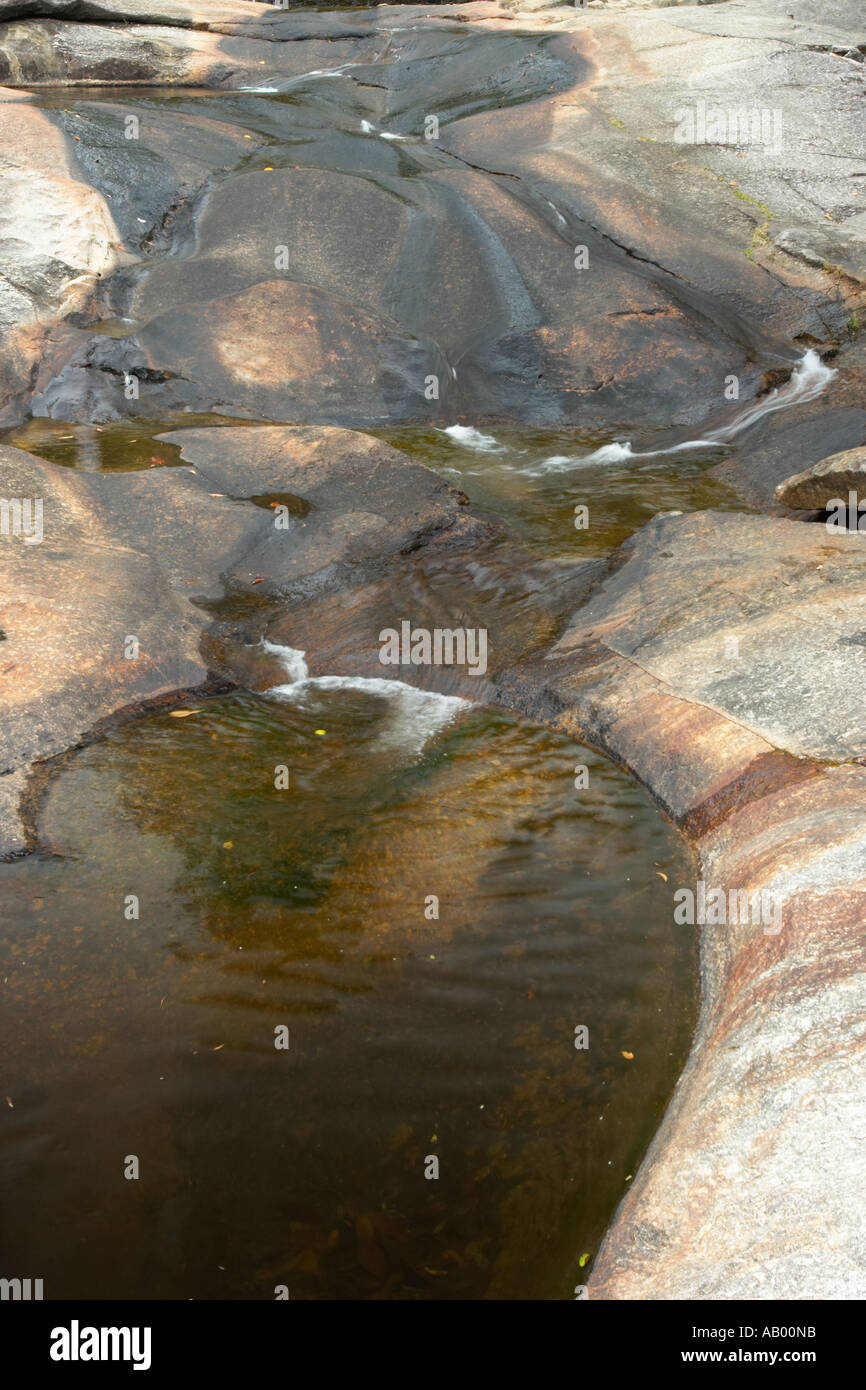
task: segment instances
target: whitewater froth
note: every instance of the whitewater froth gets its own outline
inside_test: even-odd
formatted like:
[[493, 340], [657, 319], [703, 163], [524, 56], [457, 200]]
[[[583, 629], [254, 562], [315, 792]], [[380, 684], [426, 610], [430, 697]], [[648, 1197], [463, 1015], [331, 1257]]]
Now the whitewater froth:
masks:
[[311, 677], [303, 651], [263, 639], [262, 648], [281, 662], [289, 678], [289, 682], [271, 687], [264, 692], [267, 697], [301, 703], [321, 691], [353, 690], [389, 700], [390, 706], [387, 719], [376, 740], [377, 745], [411, 753], [420, 753], [429, 740], [448, 725], [458, 714], [471, 708], [471, 701], [461, 698], [418, 689], [398, 680], [352, 676], [329, 676]]
[[836, 373], [825, 364], [817, 352], [811, 349], [806, 352], [787, 383], [752, 403], [729, 425], [708, 432], [704, 437], [686, 441], [659, 450], [635, 451], [629, 441], [614, 441], [585, 456], [555, 455], [538, 466], [538, 472], [566, 471], [577, 467], [616, 463], [629, 459], [643, 459], [703, 448], [724, 446], [765, 416], [794, 405], [807, 403], [819, 397]]

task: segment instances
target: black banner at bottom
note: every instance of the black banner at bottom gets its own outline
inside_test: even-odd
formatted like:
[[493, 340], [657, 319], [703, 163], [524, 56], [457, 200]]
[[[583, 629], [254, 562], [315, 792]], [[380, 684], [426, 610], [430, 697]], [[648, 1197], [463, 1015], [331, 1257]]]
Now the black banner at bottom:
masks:
[[[445, 1303], [386, 1310], [368, 1303], [260, 1302], [5, 1302], [0, 1305], [0, 1329], [6, 1362], [13, 1356], [23, 1371], [93, 1377], [108, 1368], [112, 1373], [157, 1377], [187, 1371], [227, 1375], [261, 1370], [267, 1363], [309, 1376], [312, 1356], [330, 1376], [343, 1364], [364, 1375], [372, 1373], [371, 1357], [387, 1375], [449, 1376], [479, 1356], [489, 1371], [501, 1361], [511, 1380], [524, 1373], [536, 1379], [549, 1371], [551, 1351], [560, 1351], [577, 1375], [597, 1376], [599, 1355], [609, 1371], [665, 1372], [675, 1366], [698, 1369], [709, 1366], [780, 1369], [803, 1365], [830, 1374], [853, 1360], [859, 1313], [852, 1303], [784, 1302], [599, 1302], [578, 1297], [572, 1304], [516, 1303]], [[447, 1360], [452, 1337], [457, 1359]], [[299, 1351], [306, 1352], [303, 1367], [296, 1362]]]

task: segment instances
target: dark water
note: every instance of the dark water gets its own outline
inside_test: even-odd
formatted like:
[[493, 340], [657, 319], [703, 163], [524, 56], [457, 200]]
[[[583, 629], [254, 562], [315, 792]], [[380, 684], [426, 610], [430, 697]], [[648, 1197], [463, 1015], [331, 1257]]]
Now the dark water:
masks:
[[[273, 1298], [280, 1284], [295, 1298], [569, 1298], [654, 1129], [686, 1053], [693, 1014], [693, 939], [672, 923], [671, 892], [692, 874], [678, 837], [625, 774], [563, 736], [471, 706], [419, 750], [430, 712], [362, 692], [311, 689], [298, 704], [243, 693], [213, 701], [183, 720], [161, 713], [130, 723], [74, 757], [48, 793], [43, 830], [53, 852], [2, 867], [3, 1097], [0, 1149], [4, 1267], [45, 1279], [45, 1297]], [[574, 765], [588, 765], [589, 788], [575, 790]], [[589, 1050], [575, 1050], [575, 1026], [589, 1027]], [[125, 920], [127, 895], [140, 898], [139, 920]], [[276, 767], [289, 769], [290, 789], [274, 789]], [[141, 1164], [137, 1181], [123, 1176], [130, 1155]], [[275, 1048], [276, 1028], [288, 1028], [288, 1051]], [[430, 895], [439, 897], [438, 921], [424, 915]], [[424, 1177], [431, 1155], [439, 1158], [439, 1179]]]

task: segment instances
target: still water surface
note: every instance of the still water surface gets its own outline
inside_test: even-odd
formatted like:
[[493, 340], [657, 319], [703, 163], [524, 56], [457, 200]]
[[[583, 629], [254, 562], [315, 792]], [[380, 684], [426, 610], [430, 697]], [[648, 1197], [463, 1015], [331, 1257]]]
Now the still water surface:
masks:
[[[672, 923], [671, 892], [694, 875], [681, 841], [641, 790], [606, 760], [562, 736], [500, 713], [469, 706], [436, 712], [409, 693], [397, 700], [312, 686], [300, 699], [240, 693], [210, 701], [182, 720], [161, 711], [125, 725], [71, 758], [46, 795], [42, 854], [2, 867], [3, 1097], [0, 1157], [3, 1267], [44, 1279], [46, 1297], [273, 1298], [283, 1284], [294, 1298], [528, 1298], [573, 1296], [608, 1221], [657, 1123], [687, 1050], [694, 1009], [694, 940]], [[589, 787], [575, 790], [574, 765], [588, 765]], [[589, 1050], [574, 1049], [576, 1026], [589, 1027]], [[139, 920], [125, 919], [128, 895], [140, 899]], [[139, 1158], [139, 1180], [123, 1177], [129, 1155]], [[275, 789], [276, 768], [289, 769], [289, 789]], [[289, 1029], [289, 1050], [274, 1047], [279, 1027]]]

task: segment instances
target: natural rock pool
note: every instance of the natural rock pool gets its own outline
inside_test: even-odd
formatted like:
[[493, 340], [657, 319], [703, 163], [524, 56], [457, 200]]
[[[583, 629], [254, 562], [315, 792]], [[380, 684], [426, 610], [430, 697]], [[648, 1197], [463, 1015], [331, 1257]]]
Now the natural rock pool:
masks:
[[[241, 693], [203, 703], [192, 716], [146, 715], [74, 756], [50, 788], [40, 821], [46, 852], [4, 867], [0, 968], [6, 1002], [2, 1027], [6, 1101], [1, 1186], [17, 1196], [4, 1215], [5, 1259], [16, 1268], [39, 1267], [56, 1297], [268, 1298], [283, 1284], [294, 1298], [569, 1297], [647, 1145], [687, 1052], [695, 1005], [694, 932], [672, 925], [671, 886], [690, 876], [689, 854], [641, 789], [599, 755], [522, 720], [467, 705], [462, 713], [406, 688], [397, 699], [312, 686], [296, 701]], [[137, 1155], [145, 1182], [124, 1180], [126, 1156]], [[290, 789], [274, 789], [277, 767], [290, 767]], [[440, 1160], [438, 1181], [424, 1179], [431, 1154]], [[589, 1049], [576, 1049], [576, 1027], [589, 1028]], [[587, 767], [589, 787], [575, 789], [576, 765]], [[128, 895], [139, 898], [139, 918], [126, 920]], [[279, 1027], [289, 1029], [288, 1051], [274, 1047]]]

